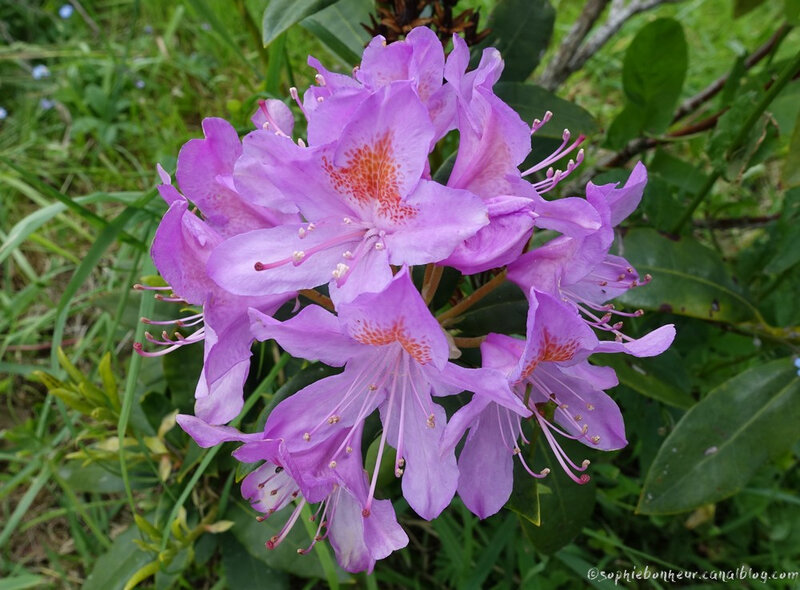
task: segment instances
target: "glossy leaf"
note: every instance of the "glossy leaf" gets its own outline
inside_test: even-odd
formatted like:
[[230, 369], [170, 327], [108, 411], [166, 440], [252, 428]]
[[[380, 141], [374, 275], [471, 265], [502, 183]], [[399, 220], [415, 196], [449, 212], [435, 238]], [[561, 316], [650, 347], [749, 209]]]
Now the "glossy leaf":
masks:
[[800, 114], [799, 112], [791, 138], [787, 157], [783, 165], [782, 178], [783, 183], [788, 187], [800, 186]]
[[293, 25], [307, 17], [335, 3], [337, 0], [271, 0], [264, 13], [262, 24], [262, 39], [264, 46], [269, 45], [274, 39]]
[[262, 561], [254, 558], [240, 542], [232, 534], [225, 534], [221, 541], [222, 555], [222, 567], [225, 575], [226, 587], [242, 590], [262, 590], [265, 586], [265, 582], [269, 579], [269, 587], [278, 590], [289, 587], [285, 574], [269, 567]]
[[597, 355], [591, 358], [594, 363], [614, 368], [621, 385], [626, 386], [640, 394], [677, 408], [687, 409], [696, 403], [688, 392], [664, 381], [641, 367], [648, 361], [624, 355]]
[[541, 510], [539, 498], [539, 493], [538, 480], [530, 476], [521, 465], [520, 462], [515, 460], [514, 465], [514, 484], [511, 495], [505, 507], [516, 513], [521, 519], [525, 519], [535, 526], [541, 526]]
[[555, 18], [555, 11], [548, 0], [500, 0], [489, 16], [488, 27], [492, 30], [485, 44], [500, 50], [505, 63], [502, 79], [508, 81], [524, 81], [532, 72], [540, 61], [546, 50], [552, 35]]
[[796, 368], [790, 359], [781, 359], [746, 371], [717, 387], [686, 413], [663, 444], [647, 475], [637, 511], [646, 514], [668, 514], [682, 512], [726, 498], [741, 489], [764, 462], [789, 450], [800, 437], [797, 425], [800, 420], [800, 381]]
[[370, 0], [339, 0], [330, 6], [304, 19], [299, 25], [313, 34], [335, 54], [347, 64], [352, 65], [359, 63], [364, 46], [369, 42], [370, 36], [359, 23], [369, 22], [369, 17], [374, 7], [374, 3]]
[[152, 560], [152, 556], [140, 550], [134, 543], [134, 539], [139, 538], [139, 532], [137, 526], [132, 526], [115, 538], [110, 550], [96, 561], [92, 570], [82, 586], [83, 590], [121, 590], [133, 575]]
[[688, 66], [688, 50], [682, 26], [675, 19], [661, 18], [646, 25], [640, 30], [626, 51], [623, 67], [623, 87], [627, 100], [627, 105], [613, 123], [609, 131], [609, 145], [620, 147], [628, 140], [642, 134], [662, 134], [670, 123], [682, 89]]
[[[551, 471], [547, 477], [537, 482], [537, 486], [541, 517], [541, 524], [537, 527], [526, 518], [520, 519], [524, 532], [536, 549], [546, 554], [554, 553], [570, 542], [582, 529], [593, 512], [595, 500], [595, 484], [593, 479], [582, 485], [576, 483], [565, 474], [543, 437], [537, 437], [535, 457], [531, 468], [537, 470], [548, 466]], [[568, 440], [559, 442], [575, 461], [579, 464], [590, 449], [582, 445]]]
[[553, 114], [551, 120], [534, 134], [534, 145], [538, 138], [551, 138], [561, 140], [564, 129], [569, 129], [574, 136], [581, 134], [590, 135], [597, 132], [598, 128], [597, 123], [590, 113], [575, 103], [563, 99], [537, 85], [501, 81], [495, 85], [494, 89], [497, 95], [512, 107], [526, 122], [530, 123], [536, 118], [541, 119], [546, 111], [550, 110]]
[[296, 525], [281, 544], [273, 550], [265, 550], [264, 543], [278, 533], [293, 509], [294, 503], [260, 523], [256, 519], [257, 513], [239, 502], [231, 504], [223, 518], [236, 522], [230, 531], [251, 556], [272, 568], [306, 578], [326, 578], [316, 552], [312, 552], [306, 555], [299, 555], [296, 549], [308, 547], [311, 541], [303, 526]]
[[650, 274], [653, 280], [648, 284], [631, 289], [617, 300], [633, 307], [678, 314], [702, 319], [733, 323], [760, 320], [760, 314], [735, 284], [719, 255], [690, 237], [669, 238], [651, 229], [636, 229], [628, 232], [624, 238], [622, 253], [641, 275]]

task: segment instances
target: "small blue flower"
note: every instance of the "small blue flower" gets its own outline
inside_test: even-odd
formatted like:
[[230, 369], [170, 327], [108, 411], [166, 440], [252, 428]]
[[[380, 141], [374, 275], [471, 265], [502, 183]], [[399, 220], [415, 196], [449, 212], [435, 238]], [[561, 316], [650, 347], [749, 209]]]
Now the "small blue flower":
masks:
[[143, 27], [143, 29], [144, 33], [149, 35], [153, 33], [153, 27], [150, 25], [148, 24]]
[[65, 4], [60, 7], [58, 13], [61, 19], [68, 19], [72, 16], [74, 12], [74, 7], [70, 4]]
[[42, 98], [39, 102], [39, 107], [43, 110], [48, 110], [52, 109], [55, 105], [55, 103], [53, 100], [46, 98]]
[[50, 76], [50, 72], [46, 65], [42, 64], [37, 64], [39, 65], [34, 66], [31, 72], [32, 77], [36, 80], [40, 80], [46, 78]]
[[205, 22], [201, 23], [201, 29], [205, 31], [209, 31], [211, 30], [211, 26], [208, 22]]
[[796, 358], [794, 361], [794, 364], [795, 366], [798, 370], [798, 376], [800, 376], [800, 358]]
[[8, 114], [7, 110], [5, 108], [1, 107], [0, 108], [0, 120], [3, 120], [7, 118]]
[[144, 80], [140, 79], [137, 79], [135, 82], [135, 87], [139, 89], [143, 89], [145, 86], [146, 85]]

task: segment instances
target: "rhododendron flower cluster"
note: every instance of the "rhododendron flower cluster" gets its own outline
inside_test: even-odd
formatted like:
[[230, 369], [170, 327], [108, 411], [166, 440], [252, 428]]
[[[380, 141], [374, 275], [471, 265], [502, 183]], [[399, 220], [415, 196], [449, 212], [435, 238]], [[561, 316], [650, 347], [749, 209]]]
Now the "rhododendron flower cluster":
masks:
[[[622, 448], [627, 442], [621, 412], [606, 390], [618, 384], [613, 369], [590, 363], [591, 354], [658, 355], [671, 344], [675, 329], [667, 325], [635, 340], [623, 334], [621, 318], [642, 313], [619, 311], [608, 301], [649, 278], [641, 278], [624, 258], [611, 254], [615, 226], [636, 208], [646, 182], [646, 170], [638, 163], [624, 186], [588, 184], [585, 196], [554, 199], [544, 196], [582, 162], [581, 138], [564, 132], [562, 145], [542, 162], [520, 171], [531, 150], [531, 138], [552, 115], [527, 123], [492, 91], [504, 65], [497, 50], [485, 49], [477, 69], [468, 70], [469, 50], [457, 35], [447, 58], [436, 35], [425, 27], [412, 30], [405, 40], [387, 45], [380, 36], [372, 40], [352, 75], [334, 74], [310, 57], [317, 81], [301, 98], [293, 88], [291, 94], [306, 125], [306, 138], [295, 136], [293, 110], [280, 100], [262, 100], [252, 120], [256, 128], [241, 140], [232, 126], [220, 118], [203, 121], [204, 138], [189, 141], [178, 154], [177, 189], [162, 168], [160, 192], [169, 206], [153, 240], [152, 258], [168, 286], [158, 287], [158, 298], [194, 307], [197, 313], [170, 321], [143, 320], [166, 327], [164, 333], [135, 346], [141, 355], [154, 356], [203, 340], [205, 365], [196, 392], [195, 416], [179, 415], [179, 423], [202, 448], [233, 440], [243, 444], [233, 453], [239, 461], [260, 464], [242, 481], [242, 493], [265, 518], [282, 509], [290, 513], [280, 533], [266, 541], [270, 549], [283, 541], [306, 503], [318, 504], [316, 542], [327, 537], [345, 570], [363, 571], [408, 542], [389, 500], [376, 497], [379, 467], [389, 461], [410, 507], [422, 518], [435, 519], [458, 493], [469, 509], [482, 518], [498, 512], [511, 496], [514, 460], [534, 478], [546, 477], [550, 469], [533, 463], [523, 448], [533, 430], [546, 439], [562, 469], [578, 484], [588, 481], [587, 462], [569, 456], [559, 442], [568, 437], [602, 451]], [[342, 368], [278, 403], [260, 432], [243, 432], [226, 425], [240, 413], [253, 341], [274, 341], [294, 357]], [[525, 333], [459, 338], [458, 315], [505, 279], [517, 284], [529, 301]], [[477, 291], [431, 310], [431, 304], [445, 266], [471, 276]], [[457, 133], [458, 147], [447, 182], [433, 180], [429, 156]], [[364, 470], [365, 420], [378, 413], [377, 463], [370, 473]], [[460, 363], [460, 346], [480, 346], [481, 367]], [[448, 415], [438, 398], [456, 395], [461, 407]], [[549, 239], [532, 248], [533, 232], [544, 229]], [[171, 325], [196, 328], [189, 336], [167, 329]]]

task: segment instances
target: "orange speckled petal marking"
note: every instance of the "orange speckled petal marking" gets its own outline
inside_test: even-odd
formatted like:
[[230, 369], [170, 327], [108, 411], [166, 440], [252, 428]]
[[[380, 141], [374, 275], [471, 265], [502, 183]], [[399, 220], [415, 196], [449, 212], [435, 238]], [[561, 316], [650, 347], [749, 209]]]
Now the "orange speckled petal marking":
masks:
[[540, 362], [554, 362], [567, 361], [573, 358], [578, 348], [579, 344], [576, 340], [558, 340], [545, 329], [542, 333], [539, 345], [539, 354], [526, 365], [520, 377], [520, 380], [525, 379], [530, 376]]
[[327, 158], [323, 156], [323, 167], [328, 174], [333, 188], [342, 195], [350, 198], [362, 207], [372, 204], [379, 215], [386, 217], [397, 223], [417, 216], [416, 208], [403, 203], [399, 190], [399, 166], [394, 156], [391, 132], [387, 131], [372, 142], [346, 151], [347, 163], [344, 167], [336, 167]]
[[389, 327], [378, 326], [369, 322], [359, 321], [358, 328], [353, 335], [354, 339], [364, 344], [376, 346], [380, 346], [398, 342], [406, 352], [420, 364], [427, 364], [432, 360], [431, 349], [426, 339], [414, 338], [408, 334], [401, 320], [396, 320]]

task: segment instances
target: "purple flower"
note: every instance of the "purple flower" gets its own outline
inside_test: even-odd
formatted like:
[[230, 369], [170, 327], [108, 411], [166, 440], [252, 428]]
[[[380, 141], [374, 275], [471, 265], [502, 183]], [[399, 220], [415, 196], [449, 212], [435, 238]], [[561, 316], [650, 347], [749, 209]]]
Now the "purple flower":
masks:
[[241, 295], [269, 294], [290, 290], [315, 287], [330, 281], [331, 294], [335, 302], [352, 300], [359, 292], [380, 292], [391, 280], [390, 266], [426, 264], [444, 259], [457, 245], [487, 223], [486, 209], [478, 198], [467, 192], [447, 188], [424, 178], [433, 129], [421, 101], [409, 83], [395, 82], [378, 90], [362, 102], [336, 141], [314, 148], [298, 146], [283, 134], [256, 130], [244, 140], [244, 155], [236, 170], [259, 168], [273, 194], [262, 194], [260, 201], [282, 211], [298, 210], [307, 221], [235, 236], [216, 249], [209, 262], [210, 275], [225, 289]]
[[[162, 196], [170, 206], [155, 235], [151, 251], [154, 263], [170, 287], [159, 289], [170, 294], [157, 296], [163, 300], [203, 307], [203, 312], [168, 321], [142, 320], [150, 325], [184, 327], [204, 326], [185, 337], [178, 332], [174, 337], [164, 331], [159, 339], [147, 333], [148, 342], [163, 347], [155, 352], [145, 352], [141, 344], [135, 345], [136, 351], [145, 356], [160, 356], [182, 346], [204, 340], [205, 346], [203, 370], [195, 394], [197, 415], [211, 424], [223, 424], [236, 417], [242, 406], [242, 388], [248, 372], [253, 338], [247, 323], [248, 308], [255, 308], [270, 314], [294, 294], [276, 294], [254, 297], [236, 296], [224, 291], [207, 276], [206, 265], [211, 252], [228, 236], [257, 227], [272, 226], [274, 213], [245, 203], [230, 185], [233, 163], [241, 150], [237, 134], [228, 123], [220, 119], [207, 119], [202, 123], [207, 138], [189, 141], [179, 153], [177, 177], [186, 198], [172, 186], [168, 175], [159, 168], [163, 184], [159, 188]], [[204, 213], [204, 221], [190, 211], [187, 197]]]
[[[651, 333], [650, 346], [613, 349], [614, 343], [601, 343], [573, 307], [546, 293], [538, 293], [532, 289], [529, 295], [530, 306], [527, 323], [527, 339], [523, 341], [507, 336], [490, 333], [481, 347], [484, 366], [504, 371], [515, 393], [533, 413], [537, 425], [564, 471], [577, 483], [586, 483], [590, 478], [584, 472], [589, 463], [586, 459], [578, 466], [559, 445], [556, 435], [567, 437], [601, 450], [616, 450], [626, 445], [623, 420], [617, 405], [603, 390], [618, 385], [613, 369], [590, 365], [585, 359], [594, 352], [626, 352], [644, 356], [660, 353], [672, 341], [672, 335]], [[498, 511], [507, 501], [512, 489], [512, 464], [514, 455], [533, 477], [544, 477], [549, 470], [535, 472], [526, 462], [520, 447], [528, 442], [523, 432], [520, 415], [487, 400], [476, 397], [456, 413], [448, 426], [445, 447], [454, 447], [466, 429], [471, 430], [459, 459], [460, 474], [458, 491], [468, 508], [483, 518]], [[554, 412], [552, 421], [548, 418], [546, 410], [551, 404]]]
[[[401, 270], [383, 292], [361, 295], [350, 303], [340, 305], [338, 318], [318, 307], [307, 307], [291, 320], [281, 323], [256, 311], [252, 312], [253, 330], [258, 339], [273, 338], [291, 354], [345, 368], [342, 373], [316, 382], [281, 403], [270, 414], [265, 427], [266, 436], [284, 439], [290, 452], [300, 452], [325, 442], [344, 428], [356, 433], [365, 419], [378, 407], [383, 425], [378, 452], [378, 466], [387, 443], [396, 449], [395, 474], [402, 477], [402, 492], [413, 509], [425, 519], [434, 518], [446, 507], [455, 491], [458, 475], [453, 450], [440, 453], [440, 443], [446, 420], [445, 411], [432, 400], [432, 395], [449, 395], [467, 389], [525, 414], [525, 407], [509, 390], [501, 372], [463, 368], [448, 362], [449, 347], [443, 331], [428, 310], [412, 283], [407, 270]], [[357, 446], [347, 436], [326, 458], [335, 466]], [[371, 509], [377, 478], [376, 467], [365, 508], [366, 513]]]
[[[596, 210], [583, 199], [573, 198], [547, 201], [540, 196], [554, 187], [566, 174], [560, 172], [557, 179], [552, 172], [546, 181], [532, 185], [523, 177], [551, 164], [572, 151], [582, 142], [583, 136], [568, 146], [569, 133], [565, 131], [565, 141], [559, 149], [538, 165], [522, 173], [517, 168], [529, 154], [531, 147], [531, 136], [543, 123], [537, 120], [532, 127], [523, 122], [517, 113], [495, 95], [492, 89], [503, 69], [503, 63], [496, 49], [485, 49], [477, 69], [467, 72], [469, 50], [461, 37], [453, 36], [454, 48], [447, 60], [445, 75], [457, 98], [457, 117], [460, 136], [458, 153], [447, 186], [464, 189], [480, 196], [488, 208], [490, 223], [464, 242], [443, 263], [470, 274], [506, 265], [519, 256], [535, 226], [578, 235], [600, 228], [600, 220]], [[570, 172], [577, 164], [571, 160], [567, 168]], [[583, 157], [579, 151], [578, 163]]]
[[[268, 438], [268, 433], [244, 434], [230, 427], [212, 426], [193, 416], [180, 415], [177, 422], [201, 447], [211, 447], [227, 440], [245, 443], [234, 452], [234, 457], [245, 463], [264, 462], [242, 480], [242, 494], [257, 511], [264, 513], [262, 520], [296, 502], [291, 514], [279, 533], [265, 542], [268, 549], [273, 549], [283, 542], [298, 519], [305, 503], [320, 504], [313, 518], [319, 527], [308, 549], [297, 549], [301, 553], [307, 553], [315, 543], [327, 538], [334, 549], [338, 562], [349, 572], [372, 571], [376, 561], [405, 546], [409, 539], [398, 524], [390, 500], [373, 500], [366, 516], [364, 511], [367, 500], [367, 481], [362, 466], [360, 429], [342, 430], [321, 445], [315, 445], [298, 452], [290, 452], [282, 439]], [[356, 448], [332, 466], [328, 460], [334, 446], [340, 445], [345, 438]]]

